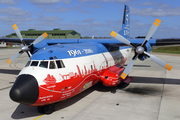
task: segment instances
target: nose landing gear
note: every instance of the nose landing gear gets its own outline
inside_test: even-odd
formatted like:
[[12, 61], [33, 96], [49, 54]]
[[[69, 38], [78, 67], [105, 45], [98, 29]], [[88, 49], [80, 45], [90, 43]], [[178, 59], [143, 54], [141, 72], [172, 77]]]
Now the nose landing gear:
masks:
[[52, 114], [53, 113], [55, 109], [54, 110], [55, 106], [54, 104], [50, 104], [48, 105], [42, 106], [38, 106], [37, 109], [39, 113], [48, 114]]

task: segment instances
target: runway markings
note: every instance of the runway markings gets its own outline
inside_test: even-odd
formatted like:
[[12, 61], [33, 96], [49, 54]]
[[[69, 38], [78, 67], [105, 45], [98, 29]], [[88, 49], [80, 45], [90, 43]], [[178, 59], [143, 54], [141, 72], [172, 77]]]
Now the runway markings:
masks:
[[35, 120], [36, 120], [42, 117], [43, 116], [45, 115], [43, 114], [34, 119]]
[[141, 60], [139, 60], [139, 59], [135, 61], [135, 63]]
[[[73, 98], [71, 98], [69, 99], [64, 101], [59, 104], [56, 105], [58, 106], [55, 106], [55, 110], [56, 109], [67, 102]], [[34, 119], [35, 120], [39, 119], [40, 118], [46, 114], [43, 114], [39, 116]], [[53, 114], [55, 112], [54, 110]]]

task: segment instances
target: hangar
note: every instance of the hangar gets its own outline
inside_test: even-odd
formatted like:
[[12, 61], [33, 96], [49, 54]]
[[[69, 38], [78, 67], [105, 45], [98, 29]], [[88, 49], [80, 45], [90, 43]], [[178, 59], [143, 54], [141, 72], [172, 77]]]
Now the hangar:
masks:
[[[75, 38], [77, 39], [81, 37], [81, 36], [82, 35], [74, 30], [62, 30], [58, 28], [51, 30], [42, 30], [30, 29], [27, 31], [20, 31], [23, 38], [36, 38], [45, 32], [47, 32], [48, 36], [46, 39], [70, 39]], [[12, 34], [5, 36], [8, 38], [17, 38], [19, 37], [15, 34], [17, 33], [12, 33]]]

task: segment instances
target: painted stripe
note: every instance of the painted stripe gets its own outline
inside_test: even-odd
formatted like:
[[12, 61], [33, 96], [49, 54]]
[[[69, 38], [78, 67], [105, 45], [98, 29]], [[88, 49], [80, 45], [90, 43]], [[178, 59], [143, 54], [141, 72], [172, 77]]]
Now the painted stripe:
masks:
[[154, 20], [158, 23], [161, 23], [161, 20], [158, 19]]
[[15, 23], [12, 27], [13, 27], [13, 28], [17, 26]]
[[43, 34], [42, 34], [45, 39], [47, 37]]
[[42, 34], [45, 39], [48, 35], [46, 32]]
[[8, 59], [7, 62], [9, 65], [11, 63], [11, 59]]
[[46, 33], [44, 33], [47, 38], [48, 34], [45, 32]]
[[169, 66], [168, 70], [170, 71], [172, 68], [172, 66]]
[[122, 74], [126, 77], [127, 75], [126, 73], [125, 75], [124, 71]]
[[165, 69], [167, 69], [169, 65], [168, 63], [165, 67]]
[[159, 24], [155, 22], [153, 23], [157, 26], [159, 26]]
[[17, 25], [14, 29], [14, 30], [18, 28]]
[[139, 60], [139, 59], [135, 61], [135, 63], [141, 60]]
[[110, 35], [111, 35], [112, 37], [115, 32], [113, 30]]
[[15, 24], [12, 26], [14, 30], [18, 28], [16, 24]]
[[113, 37], [115, 38], [117, 34], [116, 31]]
[[127, 76], [128, 75], [123, 72], [121, 76], [122, 79], [125, 79]]
[[121, 77], [123, 79], [125, 79], [126, 78], [126, 76], [125, 78], [122, 74]]
[[35, 120], [36, 120], [42, 117], [43, 116], [45, 115], [43, 114], [34, 119]]

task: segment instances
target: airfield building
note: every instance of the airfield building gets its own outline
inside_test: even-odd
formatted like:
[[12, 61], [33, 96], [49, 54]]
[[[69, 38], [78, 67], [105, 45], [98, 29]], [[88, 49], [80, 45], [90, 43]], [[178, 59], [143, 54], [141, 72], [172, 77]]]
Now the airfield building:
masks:
[[6, 47], [6, 43], [4, 42], [0, 42], [0, 48], [5, 47]]
[[[75, 38], [77, 39], [81, 37], [81, 36], [82, 35], [74, 30], [63, 30], [59, 29], [47, 30], [43, 30], [41, 31], [33, 29], [29, 29], [28, 31], [21, 31], [21, 34], [23, 38], [37, 38], [45, 32], [47, 32], [48, 36], [46, 39], [70, 39]], [[12, 33], [12, 34], [5, 36], [8, 38], [17, 38], [19, 37], [15, 34], [17, 33]]]

